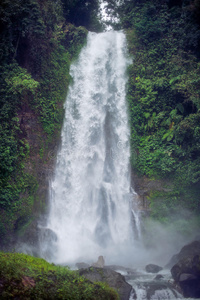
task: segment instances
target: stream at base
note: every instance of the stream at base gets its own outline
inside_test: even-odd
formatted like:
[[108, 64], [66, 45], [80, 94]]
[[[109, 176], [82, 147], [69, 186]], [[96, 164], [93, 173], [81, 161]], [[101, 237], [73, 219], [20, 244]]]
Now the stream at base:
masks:
[[[119, 267], [118, 269], [116, 268], [115, 270], [125, 277], [126, 282], [130, 284], [133, 288], [129, 300], [173, 300], [177, 299], [178, 300], [185, 299], [180, 292], [178, 287], [175, 285], [171, 275], [170, 270], [165, 269], [157, 273], [149, 273], [142, 269], [137, 269], [133, 270]], [[189, 300], [195, 300], [195, 298], [186, 298]]]
[[136, 300], [134, 299], [143, 300], [155, 300], [176, 299], [183, 299], [183, 296], [178, 292], [176, 287], [173, 286], [173, 281], [170, 273], [166, 271], [160, 272], [158, 273], [160, 274], [155, 274], [147, 273], [143, 271], [140, 271], [140, 275], [139, 275], [135, 278], [130, 278], [126, 276], [126, 281], [130, 284], [131, 284], [133, 288], [133, 292], [132, 292], [130, 297], [129, 300]]

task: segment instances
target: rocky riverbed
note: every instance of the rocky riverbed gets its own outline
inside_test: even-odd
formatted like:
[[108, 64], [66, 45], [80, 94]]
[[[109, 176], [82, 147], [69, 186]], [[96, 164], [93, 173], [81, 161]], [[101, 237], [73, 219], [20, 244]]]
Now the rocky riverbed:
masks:
[[148, 264], [146, 267], [135, 269], [114, 265], [108, 266], [104, 265], [104, 260], [101, 255], [96, 263], [92, 266], [82, 263], [77, 264], [79, 274], [85, 277], [92, 282], [101, 281], [106, 282], [112, 287], [118, 291], [121, 300], [136, 300], [134, 299], [143, 300], [182, 299], [186, 298], [193, 299], [200, 299], [200, 241], [195, 241], [183, 247], [179, 253], [173, 256], [167, 265], [163, 267], [152, 264]]

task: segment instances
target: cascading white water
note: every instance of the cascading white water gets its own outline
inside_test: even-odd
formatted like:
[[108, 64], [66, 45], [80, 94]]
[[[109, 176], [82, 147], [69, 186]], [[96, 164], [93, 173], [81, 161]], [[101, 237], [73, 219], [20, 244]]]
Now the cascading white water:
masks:
[[65, 118], [63, 127], [61, 148], [58, 154], [55, 173], [55, 177], [51, 182], [50, 205], [50, 212], [48, 218], [47, 227], [50, 231], [55, 233], [43, 243], [43, 257], [51, 250], [51, 254], [48, 259], [57, 263], [72, 263], [80, 261], [95, 261], [99, 255], [103, 255], [108, 263], [124, 263], [133, 246], [135, 231], [133, 227], [133, 217], [138, 227], [138, 220], [135, 216], [132, 203], [135, 194], [130, 192], [129, 155], [129, 132], [127, 110], [125, 98], [126, 70], [128, 64], [125, 35], [121, 32], [110, 31], [98, 34], [89, 32], [87, 43], [80, 55], [78, 61], [71, 65], [71, 74], [73, 81], [69, 89], [65, 105]]

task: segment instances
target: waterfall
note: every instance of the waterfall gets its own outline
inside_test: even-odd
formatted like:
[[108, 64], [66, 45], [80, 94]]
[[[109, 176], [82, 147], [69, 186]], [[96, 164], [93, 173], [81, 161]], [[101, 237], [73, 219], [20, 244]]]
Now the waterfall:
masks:
[[134, 229], [134, 222], [139, 229], [138, 217], [133, 204], [135, 193], [131, 193], [129, 164], [130, 152], [129, 146], [130, 133], [128, 123], [127, 107], [125, 99], [125, 88], [127, 80], [126, 71], [129, 61], [127, 57], [125, 35], [121, 32], [110, 31], [98, 34], [89, 32], [88, 36], [87, 45], [83, 48], [77, 61], [72, 64], [70, 72], [73, 79], [65, 104], [65, 117], [62, 132], [62, 138], [60, 150], [57, 156], [55, 175], [50, 184], [50, 210], [47, 222], [45, 238], [42, 244], [42, 256], [56, 263], [65, 263], [72, 264], [79, 261], [95, 261], [99, 255], [103, 255], [108, 263], [124, 263], [128, 255], [132, 253], [134, 241], [140, 234]]

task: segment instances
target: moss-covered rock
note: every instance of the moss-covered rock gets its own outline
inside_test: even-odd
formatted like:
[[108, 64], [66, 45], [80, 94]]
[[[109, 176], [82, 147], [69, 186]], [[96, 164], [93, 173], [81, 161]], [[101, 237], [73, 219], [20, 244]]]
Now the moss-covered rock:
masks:
[[98, 281], [106, 283], [111, 287], [118, 291], [121, 300], [127, 300], [130, 298], [130, 294], [132, 289], [132, 286], [126, 282], [124, 276], [121, 275], [121, 274], [110, 269], [95, 267], [90, 267], [88, 268], [79, 270], [79, 274], [83, 276], [92, 282], [94, 282]]
[[62, 299], [73, 300], [80, 299], [85, 300], [90, 299], [103, 300], [118, 300], [118, 294], [114, 290], [104, 283], [93, 283], [78, 275], [76, 271], [71, 271], [67, 268], [50, 264], [43, 259], [37, 258], [22, 254], [14, 253], [4, 253], [0, 252], [0, 294], [1, 299], [49, 299]]

